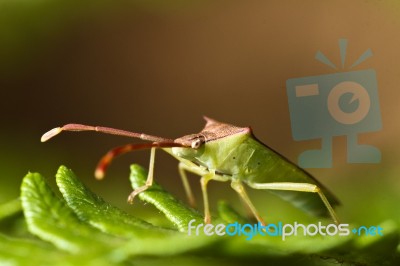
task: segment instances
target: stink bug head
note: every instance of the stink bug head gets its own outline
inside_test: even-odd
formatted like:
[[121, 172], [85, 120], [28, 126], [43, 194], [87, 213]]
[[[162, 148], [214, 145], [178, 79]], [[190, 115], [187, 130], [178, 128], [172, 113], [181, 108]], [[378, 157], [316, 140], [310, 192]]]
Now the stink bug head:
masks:
[[196, 134], [191, 134], [193, 135], [188, 135], [181, 138], [175, 140], [175, 142], [180, 144], [183, 146], [181, 147], [173, 147], [172, 150], [172, 154], [180, 158], [183, 158], [188, 160], [192, 160], [196, 157], [200, 156], [204, 151], [204, 145], [205, 141], [203, 136]]
[[[200, 132], [196, 134], [191, 134], [175, 139], [174, 142], [181, 144], [183, 147], [175, 147], [172, 149], [172, 153], [177, 156], [189, 160], [194, 160], [194, 158], [199, 157], [204, 153], [205, 149], [204, 145], [208, 146], [211, 142], [215, 143], [219, 140], [224, 140], [228, 138], [237, 134], [247, 134], [251, 132], [251, 129], [248, 127], [239, 127], [217, 121], [208, 117], [204, 117], [206, 124], [204, 128]], [[225, 145], [224, 150], [226, 151], [228, 147]], [[223, 142], [226, 144], [229, 144], [229, 142]], [[192, 148], [186, 148], [184, 147], [191, 147]]]

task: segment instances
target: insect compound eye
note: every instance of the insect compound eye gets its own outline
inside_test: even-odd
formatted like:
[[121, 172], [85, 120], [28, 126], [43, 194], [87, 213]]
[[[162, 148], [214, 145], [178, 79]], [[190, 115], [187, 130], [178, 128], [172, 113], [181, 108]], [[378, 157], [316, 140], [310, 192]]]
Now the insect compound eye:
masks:
[[194, 149], [198, 149], [204, 142], [205, 141], [201, 138], [199, 138], [195, 139], [193, 142], [192, 140], [191, 147]]

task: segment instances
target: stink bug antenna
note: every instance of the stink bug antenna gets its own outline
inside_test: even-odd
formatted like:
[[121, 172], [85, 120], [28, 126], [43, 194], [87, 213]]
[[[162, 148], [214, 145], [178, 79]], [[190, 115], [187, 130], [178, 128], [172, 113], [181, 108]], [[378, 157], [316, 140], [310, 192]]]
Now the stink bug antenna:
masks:
[[183, 145], [172, 141], [173, 142], [160, 142], [150, 143], [132, 144], [128, 144], [123, 146], [117, 147], [107, 152], [100, 160], [95, 170], [95, 178], [99, 180], [104, 178], [106, 171], [115, 157], [132, 151], [144, 149], [155, 148], [163, 148], [180, 147], [184, 147]]
[[41, 142], [45, 142], [50, 139], [59, 134], [63, 131], [95, 131], [107, 134], [123, 136], [140, 139], [148, 141], [159, 142], [174, 142], [174, 140], [140, 133], [133, 132], [117, 129], [105, 127], [97, 126], [93, 126], [78, 124], [68, 124], [61, 127], [57, 127], [45, 133], [41, 138]]
[[102, 157], [97, 166], [95, 171], [95, 175], [96, 179], [100, 179], [104, 178], [105, 173], [112, 161], [116, 156], [124, 154], [132, 151], [151, 148], [162, 148], [183, 147], [187, 147], [184, 145], [176, 142], [172, 139], [164, 138], [141, 133], [132, 132], [113, 128], [97, 126], [93, 126], [78, 124], [68, 124], [61, 127], [55, 128], [47, 132], [41, 137], [41, 141], [45, 142], [64, 131], [94, 131], [109, 134], [141, 139], [141, 140], [152, 141], [153, 143], [130, 144], [118, 147], [111, 150], [106, 154]]

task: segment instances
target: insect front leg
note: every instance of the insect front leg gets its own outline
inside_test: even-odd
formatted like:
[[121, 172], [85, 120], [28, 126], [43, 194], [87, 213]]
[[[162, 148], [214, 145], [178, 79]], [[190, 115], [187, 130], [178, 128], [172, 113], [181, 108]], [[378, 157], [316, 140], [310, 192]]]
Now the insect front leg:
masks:
[[[209, 206], [207, 187], [207, 185], [210, 180], [214, 180], [222, 182], [228, 181], [231, 177], [217, 174], [213, 170], [209, 170], [201, 166], [199, 166], [190, 161], [180, 158], [181, 162], [179, 166], [180, 172], [182, 169], [182, 172], [187, 171], [195, 174], [201, 176], [200, 180], [202, 192], [204, 208], [204, 220], [206, 224], [211, 223], [211, 216]], [[184, 174], [186, 178], [186, 174], [184, 173]]]
[[135, 196], [151, 187], [153, 183], [154, 164], [155, 160], [155, 152], [156, 148], [154, 146], [152, 149], [151, 147], [150, 158], [149, 169], [147, 179], [145, 185], [140, 187], [136, 189], [130, 194], [128, 198], [128, 202], [132, 204]]
[[209, 208], [208, 194], [207, 189], [207, 185], [210, 180], [214, 180], [222, 182], [226, 182], [231, 178], [229, 177], [216, 174], [215, 171], [208, 171], [210, 172], [202, 176], [201, 180], [200, 180], [203, 197], [204, 207], [204, 216], [205, 214], [204, 220], [206, 224], [212, 223], [211, 222], [211, 216]]
[[195, 198], [193, 194], [189, 183], [187, 179], [186, 171], [190, 171], [190, 167], [188, 167], [185, 163], [181, 162], [178, 164], [178, 168], [183, 185], [185, 192], [186, 195], [188, 199], [190, 206], [194, 208], [196, 207], [196, 203]]
[[243, 201], [245, 203], [252, 213], [257, 220], [259, 222], [263, 225], [265, 225], [265, 223], [264, 221], [259, 214], [257, 210], [253, 204], [248, 196], [242, 183], [240, 180], [232, 180], [231, 185], [231, 186], [239, 195]]
[[308, 183], [301, 183], [281, 182], [272, 183], [248, 183], [249, 186], [255, 189], [259, 189], [280, 190], [296, 191], [303, 192], [307, 192], [318, 193], [318, 194], [329, 212], [330, 215], [333, 220], [336, 224], [339, 224], [339, 221], [335, 212], [328, 200], [321, 190], [317, 185]]
[[209, 208], [208, 194], [207, 189], [207, 185], [210, 180], [212, 180], [215, 175], [215, 173], [214, 172], [210, 172], [210, 173], [203, 176], [202, 176], [200, 180], [203, 197], [204, 207], [204, 213], [205, 217], [204, 218], [204, 222], [207, 224], [211, 223], [211, 216]]

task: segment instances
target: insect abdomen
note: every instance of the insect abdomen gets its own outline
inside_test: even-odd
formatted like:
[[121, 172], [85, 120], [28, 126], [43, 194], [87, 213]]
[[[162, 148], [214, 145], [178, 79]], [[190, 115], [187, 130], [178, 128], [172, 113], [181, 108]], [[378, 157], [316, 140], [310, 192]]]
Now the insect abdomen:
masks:
[[[268, 147], [254, 139], [248, 139], [248, 147], [253, 150], [251, 157], [244, 168], [242, 180], [247, 183], [267, 183], [280, 182], [305, 183], [317, 185], [321, 190], [333, 207], [340, 204], [334, 195], [330, 192], [312, 176], [307, 172], [299, 167]], [[270, 192], [279, 196], [283, 199], [290, 202], [298, 208], [315, 216], [329, 217], [329, 212], [317, 193], [277, 190], [269, 190]]]

